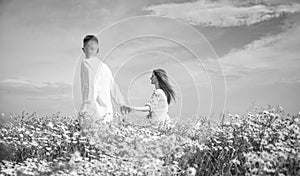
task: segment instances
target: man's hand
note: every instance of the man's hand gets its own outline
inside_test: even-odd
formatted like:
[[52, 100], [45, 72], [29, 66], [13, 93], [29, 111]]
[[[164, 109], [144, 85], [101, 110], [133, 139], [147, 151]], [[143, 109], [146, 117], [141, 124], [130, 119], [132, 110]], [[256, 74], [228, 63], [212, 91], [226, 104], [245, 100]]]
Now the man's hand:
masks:
[[83, 104], [81, 107], [80, 112], [79, 110], [79, 115], [85, 115], [86, 114], [88, 109], [88, 105], [87, 104]]

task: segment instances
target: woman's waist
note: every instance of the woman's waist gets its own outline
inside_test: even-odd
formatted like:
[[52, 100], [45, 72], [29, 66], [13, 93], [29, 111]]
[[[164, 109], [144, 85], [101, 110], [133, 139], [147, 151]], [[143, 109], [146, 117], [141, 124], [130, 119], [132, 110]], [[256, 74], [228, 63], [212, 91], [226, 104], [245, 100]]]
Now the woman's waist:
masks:
[[158, 114], [156, 115], [163, 114], [168, 114], [168, 109], [162, 109], [160, 110], [155, 110], [150, 112], [153, 114]]
[[168, 112], [152, 112], [151, 115], [151, 119], [156, 120], [161, 120], [169, 117], [168, 114]]

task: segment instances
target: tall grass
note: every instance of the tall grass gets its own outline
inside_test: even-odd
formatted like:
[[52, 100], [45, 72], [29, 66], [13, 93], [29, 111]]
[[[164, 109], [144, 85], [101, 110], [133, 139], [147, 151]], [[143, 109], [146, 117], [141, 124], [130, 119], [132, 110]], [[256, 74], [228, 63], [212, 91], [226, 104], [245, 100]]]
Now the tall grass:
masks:
[[78, 120], [71, 117], [61, 117], [58, 113], [48, 117], [39, 117], [35, 114], [24, 114], [13, 117], [11, 121], [2, 126], [0, 131], [1, 163], [0, 175], [135, 175], [195, 175], [199, 176], [220, 175], [300, 175], [300, 114], [292, 116], [285, 114], [281, 108], [268, 108], [251, 112], [244, 116], [235, 115], [223, 116], [223, 120], [217, 125], [212, 125], [207, 118], [199, 118], [195, 121], [183, 124], [172, 123], [167, 129], [161, 130], [129, 124], [120, 119], [116, 123], [108, 124], [98, 123], [93, 132], [86, 135], [82, 133]]

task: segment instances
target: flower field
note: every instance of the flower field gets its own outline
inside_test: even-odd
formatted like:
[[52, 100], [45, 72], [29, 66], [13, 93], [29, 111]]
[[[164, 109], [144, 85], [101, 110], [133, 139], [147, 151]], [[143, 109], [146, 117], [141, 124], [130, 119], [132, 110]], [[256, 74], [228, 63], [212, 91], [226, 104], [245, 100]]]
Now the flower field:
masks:
[[195, 121], [183, 123], [172, 123], [168, 129], [161, 130], [133, 125], [124, 121], [120, 118], [111, 124], [98, 124], [97, 130], [92, 135], [83, 135], [80, 129], [79, 121], [71, 117], [61, 117], [58, 113], [48, 117], [40, 117], [35, 114], [27, 114], [17, 115], [4, 124], [0, 124], [0, 158], [0, 175], [117, 175], [131, 175], [135, 176], [150, 175], [156, 176], [163, 175], [205, 176], [216, 175], [300, 175], [300, 115], [288, 115], [280, 108], [269, 107], [261, 110], [255, 109], [244, 116], [234, 115], [227, 115], [217, 124], [213, 124], [205, 118], [199, 118]]

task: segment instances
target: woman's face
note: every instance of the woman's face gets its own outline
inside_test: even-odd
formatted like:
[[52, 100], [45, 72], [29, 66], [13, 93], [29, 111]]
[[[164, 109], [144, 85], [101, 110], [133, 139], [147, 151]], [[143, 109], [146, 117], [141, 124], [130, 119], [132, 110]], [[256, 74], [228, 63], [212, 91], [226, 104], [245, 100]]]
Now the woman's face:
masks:
[[152, 75], [150, 79], [151, 80], [151, 84], [156, 84], [157, 80], [157, 79], [154, 73], [152, 73]]

